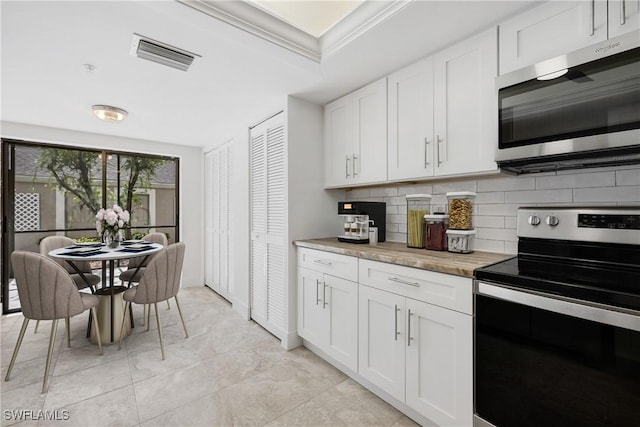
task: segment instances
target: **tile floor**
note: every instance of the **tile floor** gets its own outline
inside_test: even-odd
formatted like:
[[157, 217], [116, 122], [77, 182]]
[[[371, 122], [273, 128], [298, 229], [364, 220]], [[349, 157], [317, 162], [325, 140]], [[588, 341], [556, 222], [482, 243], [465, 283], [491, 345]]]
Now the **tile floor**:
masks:
[[[63, 322], [59, 322], [49, 390], [46, 394], [40, 394], [51, 322], [42, 322], [37, 335], [33, 332], [35, 322], [31, 321], [9, 383], [1, 381], [2, 425], [29, 426], [229, 426], [287, 426], [300, 425], [323, 426], [416, 426], [414, 422], [303, 347], [287, 352], [280, 347], [280, 342], [255, 323], [242, 320], [226, 301], [207, 288], [183, 288], [179, 295], [190, 337], [186, 340], [174, 304], [169, 311], [165, 304], [159, 305], [164, 333], [166, 359], [162, 362], [153, 315], [149, 332], [140, 325], [143, 310], [135, 305], [136, 327], [119, 352], [116, 345], [105, 346], [104, 355], [99, 356], [97, 347], [85, 340], [86, 313], [71, 320], [72, 348], [66, 346]], [[5, 375], [22, 321], [22, 315], [9, 315], [1, 318], [1, 351], [2, 381]], [[15, 421], [15, 410], [33, 411], [22, 414], [44, 417], [52, 415], [64, 420]]]

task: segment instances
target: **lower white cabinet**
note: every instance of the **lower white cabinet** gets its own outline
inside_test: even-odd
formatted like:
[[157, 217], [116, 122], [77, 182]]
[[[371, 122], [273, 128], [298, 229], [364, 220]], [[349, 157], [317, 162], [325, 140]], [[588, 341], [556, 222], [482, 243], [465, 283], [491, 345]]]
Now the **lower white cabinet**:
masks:
[[[323, 268], [331, 268], [332, 262], [321, 259], [326, 265], [318, 264], [318, 271], [298, 266], [298, 335], [300, 336], [349, 369], [357, 372], [357, 353], [358, 331], [357, 327], [358, 289], [357, 283], [322, 272]], [[357, 269], [357, 258], [341, 256], [355, 264], [353, 269]], [[298, 257], [299, 259], [310, 252], [314, 251], [302, 250]]]

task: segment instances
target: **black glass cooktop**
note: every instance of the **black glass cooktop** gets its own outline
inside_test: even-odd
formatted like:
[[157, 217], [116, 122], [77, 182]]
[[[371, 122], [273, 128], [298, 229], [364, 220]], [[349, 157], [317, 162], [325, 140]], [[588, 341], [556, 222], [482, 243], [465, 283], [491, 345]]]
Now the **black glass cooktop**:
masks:
[[[624, 248], [599, 248], [598, 256], [581, 258], [568, 256], [559, 256], [560, 249], [548, 249], [545, 254], [536, 254], [522, 253], [516, 257], [476, 270], [475, 275], [476, 279], [518, 288], [525, 289], [640, 311], [640, 260], [640, 256], [634, 249], [630, 252]], [[531, 249], [531, 245], [526, 242], [519, 247], [524, 250]], [[573, 256], [577, 253], [585, 254], [585, 247], [571, 253]], [[614, 256], [619, 249], [623, 249], [622, 257]]]

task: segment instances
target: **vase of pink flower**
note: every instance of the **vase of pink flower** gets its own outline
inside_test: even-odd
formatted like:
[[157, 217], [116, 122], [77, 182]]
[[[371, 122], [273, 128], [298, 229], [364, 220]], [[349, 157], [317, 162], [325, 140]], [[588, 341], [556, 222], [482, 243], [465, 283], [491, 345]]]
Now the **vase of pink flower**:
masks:
[[118, 205], [114, 204], [112, 208], [107, 209], [101, 208], [96, 214], [96, 229], [103, 242], [110, 248], [117, 248], [122, 240], [122, 230], [127, 228], [129, 226], [130, 216], [129, 212]]

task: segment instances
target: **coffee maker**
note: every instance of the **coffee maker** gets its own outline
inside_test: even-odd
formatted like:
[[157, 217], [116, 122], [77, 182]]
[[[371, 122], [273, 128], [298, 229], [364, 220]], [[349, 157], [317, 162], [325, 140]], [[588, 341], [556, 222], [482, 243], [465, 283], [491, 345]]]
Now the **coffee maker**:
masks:
[[343, 220], [343, 226], [341, 231], [338, 236], [338, 240], [342, 242], [355, 243], [369, 243], [369, 227], [378, 227], [378, 242], [384, 242], [386, 239], [386, 203], [382, 202], [364, 202], [360, 201], [348, 202], [338, 202], [338, 214]]

